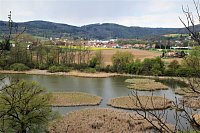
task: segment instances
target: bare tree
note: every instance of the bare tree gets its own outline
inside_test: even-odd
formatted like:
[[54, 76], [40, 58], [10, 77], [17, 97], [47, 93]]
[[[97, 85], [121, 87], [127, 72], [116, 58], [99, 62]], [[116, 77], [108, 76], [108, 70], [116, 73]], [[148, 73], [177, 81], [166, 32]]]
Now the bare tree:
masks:
[[[200, 35], [198, 30], [197, 32], [197, 27], [196, 29], [197, 24], [200, 24], [200, 5], [199, 0], [198, 1], [192, 0], [194, 4], [196, 12], [195, 13], [190, 11], [190, 10], [189, 6], [186, 7], [182, 6], [182, 10], [185, 16], [186, 20], [185, 22], [180, 16], [179, 18], [182, 23], [185, 27], [192, 39], [198, 43], [199, 46], [200, 44]], [[198, 23], [196, 23], [197, 21]]]
[[[175, 124], [173, 129], [169, 127], [169, 125], [165, 123], [168, 117], [168, 112], [164, 110], [162, 111], [156, 111], [148, 110], [142, 105], [137, 92], [133, 91], [132, 95], [136, 97], [138, 102], [138, 106], [142, 109], [139, 111], [136, 110], [136, 113], [143, 117], [142, 118], [147, 120], [150, 123], [160, 132], [171, 132], [169, 133], [178, 132], [190, 132], [190, 130], [192, 130], [196, 132], [199, 132], [199, 126], [195, 119], [193, 116], [194, 112], [193, 109], [189, 108], [186, 105], [186, 101], [188, 100], [184, 100], [184, 97], [180, 102], [176, 97], [174, 102], [173, 100], [173, 109], [174, 115], [173, 113]], [[189, 74], [184, 78], [183, 77], [184, 82], [186, 82], [188, 86], [188, 90], [196, 94], [196, 99], [200, 101], [200, 52], [197, 47], [197, 51], [193, 53], [184, 59], [184, 64], [187, 68], [191, 68], [191, 73]], [[182, 9], [184, 14], [186, 18], [185, 22], [180, 16], [179, 18], [182, 23], [185, 27], [191, 37], [191, 39], [195, 41], [200, 47], [200, 34], [198, 30], [197, 29], [197, 24], [200, 24], [200, 5], [199, 1], [192, 0], [195, 7], [195, 12], [191, 12], [189, 6], [186, 7], [186, 8], [182, 6]], [[153, 119], [154, 120], [158, 121], [160, 126], [158, 127], [153, 123]], [[183, 124], [183, 120], [188, 124], [187, 126]], [[148, 102], [152, 102], [151, 98]], [[195, 122], [197, 126], [193, 126]], [[151, 104], [154, 105], [154, 103]], [[153, 97], [153, 92], [152, 95]]]
[[[11, 10], [9, 15], [8, 16], [8, 20], [9, 18], [8, 23], [8, 32], [2, 35], [3, 41], [1, 44], [0, 49], [1, 51], [6, 50], [6, 51], [10, 51], [11, 47], [11, 42], [9, 41], [14, 40], [15, 40], [22, 34], [23, 34], [26, 29], [25, 27], [22, 31], [19, 32], [18, 30], [18, 26], [13, 22], [11, 12]], [[14, 35], [15, 33], [15, 37]]]

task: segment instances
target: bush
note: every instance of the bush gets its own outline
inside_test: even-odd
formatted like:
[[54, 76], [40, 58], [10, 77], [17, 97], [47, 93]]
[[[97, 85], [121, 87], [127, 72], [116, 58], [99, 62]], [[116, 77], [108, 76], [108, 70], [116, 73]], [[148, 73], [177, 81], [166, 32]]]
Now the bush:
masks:
[[40, 63], [38, 67], [40, 70], [44, 70], [48, 68], [47, 64], [42, 63], [41, 64]]
[[86, 68], [81, 70], [82, 72], [91, 73], [96, 73], [96, 69], [94, 68]]
[[131, 63], [132, 61], [133, 63], [133, 57], [134, 57], [132, 53], [130, 52], [123, 52], [117, 51], [112, 57], [113, 69], [117, 72], [121, 73], [126, 72], [126, 69], [127, 65]]
[[177, 69], [176, 74], [177, 76], [186, 77], [192, 77], [190, 76], [197, 77], [199, 75], [200, 71], [200, 69], [196, 69], [187, 67], [179, 67], [181, 68]]
[[107, 67], [102, 67], [101, 70], [102, 71], [109, 73], [110, 72], [115, 72], [112, 66], [110, 65], [105, 66]]
[[162, 58], [157, 57], [156, 58], [150, 59], [144, 59], [143, 63], [142, 64], [142, 73], [145, 75], [156, 75], [154, 76], [162, 75], [164, 72], [165, 68], [164, 63], [161, 59]]
[[71, 67], [72, 67], [76, 70], [79, 70], [88, 68], [88, 65], [86, 63], [82, 63], [80, 64], [72, 64]]
[[140, 74], [142, 69], [142, 62], [141, 64], [140, 60], [137, 60], [127, 65], [127, 73], [134, 74]]
[[67, 67], [61, 66], [57, 66], [53, 65], [55, 66], [51, 66], [48, 68], [48, 72], [52, 73], [59, 72], [69, 72], [71, 69]]
[[15, 63], [11, 65], [10, 68], [12, 70], [17, 71], [21, 71], [30, 70], [30, 68], [24, 64], [20, 63]]
[[165, 69], [164, 74], [166, 76], [178, 76], [176, 74], [176, 70], [169, 68], [167, 69]]

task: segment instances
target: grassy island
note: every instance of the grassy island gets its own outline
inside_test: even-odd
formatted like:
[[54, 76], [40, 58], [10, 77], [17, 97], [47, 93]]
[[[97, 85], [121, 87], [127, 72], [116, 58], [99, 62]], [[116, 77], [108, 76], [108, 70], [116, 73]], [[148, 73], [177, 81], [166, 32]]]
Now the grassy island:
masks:
[[52, 97], [51, 104], [53, 106], [74, 106], [91, 105], [99, 105], [102, 99], [101, 97], [92, 95], [86, 93], [78, 92], [55, 92], [57, 93], [52, 93]]
[[184, 105], [191, 108], [196, 109], [200, 109], [200, 99], [197, 97], [185, 97], [180, 101], [184, 102]]
[[[134, 109], [139, 110], [143, 109], [152, 110], [156, 110], [165, 109], [171, 107], [172, 104], [171, 101], [162, 97], [156, 96], [138, 96], [138, 100], [137, 97], [133, 96], [123, 96], [125, 97], [120, 97], [111, 99], [109, 100], [108, 105], [112, 106], [113, 107], [125, 109]], [[140, 100], [141, 104], [139, 102]]]
[[165, 85], [159, 82], [154, 81], [156, 80], [148, 79], [129, 79], [125, 80], [125, 82], [130, 83], [132, 83], [126, 87], [130, 88], [128, 89], [133, 89], [143, 91], [149, 91], [160, 90], [164, 90], [168, 89], [168, 86]]
[[[84, 133], [97, 133], [95, 132], [101, 133], [105, 133], [109, 132], [120, 133], [120, 132], [131, 133], [137, 132], [138, 133], [151, 132], [155, 131], [154, 127], [148, 122], [137, 115], [133, 113], [128, 113], [126, 112], [113, 109], [101, 108], [91, 108], [89, 109], [85, 109], [76, 111], [69, 113], [65, 116], [50, 123], [48, 130], [49, 133], [64, 133], [68, 132], [79, 133], [79, 132]], [[153, 123], [159, 127], [159, 125], [157, 121], [153, 121], [155, 122]]]
[[188, 97], [192, 96], [193, 97], [198, 96], [200, 95], [189, 88], [178, 88], [176, 89], [175, 90], [175, 94], [186, 96], [190, 96]]

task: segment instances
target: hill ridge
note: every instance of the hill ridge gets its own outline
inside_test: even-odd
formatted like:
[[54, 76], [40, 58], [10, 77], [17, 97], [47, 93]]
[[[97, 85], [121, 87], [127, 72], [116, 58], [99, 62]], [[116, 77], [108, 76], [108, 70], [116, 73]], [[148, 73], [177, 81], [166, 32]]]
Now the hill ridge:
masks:
[[[48, 21], [40, 20], [34, 20], [32, 21], [22, 22], [18, 22], [14, 23], [17, 24], [19, 28], [26, 27], [26, 33], [36, 36], [39, 36], [48, 38], [53, 37], [53, 38], [58, 37], [82, 38], [91, 39], [97, 39], [102, 40], [118, 38], [123, 38], [127, 39], [134, 38], [143, 38], [153, 36], [158, 36], [166, 34], [177, 34], [177, 33], [181, 34], [186, 33], [186, 32], [185, 28], [152, 28], [148, 27], [130, 26], [126, 26], [118, 24], [112, 23], [100, 23], [92, 24], [81, 26], [75, 26], [62, 23], [57, 23]], [[5, 21], [0, 21], [0, 34], [7, 29]]]

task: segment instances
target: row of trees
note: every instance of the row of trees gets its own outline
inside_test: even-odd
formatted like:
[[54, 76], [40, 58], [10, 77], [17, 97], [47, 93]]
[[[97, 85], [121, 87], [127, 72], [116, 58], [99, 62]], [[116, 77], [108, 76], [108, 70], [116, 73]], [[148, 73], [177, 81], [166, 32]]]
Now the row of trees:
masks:
[[119, 51], [115, 54], [114, 54], [112, 58], [113, 66], [110, 67], [104, 70], [108, 71], [123, 73], [135, 74], [140, 75], [147, 75], [162, 76], [160, 75], [167, 76], [180, 76], [185, 77], [189, 75], [194, 76], [195, 76], [197, 72], [200, 72], [200, 64], [199, 59], [200, 61], [200, 54], [199, 56], [200, 51], [200, 47], [194, 47], [190, 54], [180, 63], [176, 60], [173, 61], [168, 64], [164, 63], [164, 61], [162, 61], [160, 57], [158, 57], [150, 59], [144, 59], [143, 61], [137, 60], [139, 59], [134, 60], [132, 53], [128, 52], [119, 52]]

